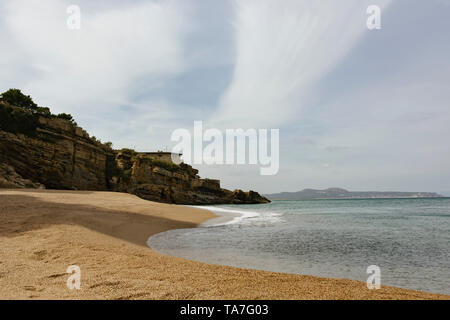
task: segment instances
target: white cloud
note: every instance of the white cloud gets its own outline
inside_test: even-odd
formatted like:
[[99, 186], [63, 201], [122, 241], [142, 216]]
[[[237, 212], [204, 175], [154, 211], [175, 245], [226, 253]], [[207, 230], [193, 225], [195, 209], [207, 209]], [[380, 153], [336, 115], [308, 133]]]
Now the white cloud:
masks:
[[[273, 127], [290, 120], [306, 103], [308, 89], [326, 73], [347, 53], [351, 50], [366, 29], [366, 8], [370, 1], [352, 0], [343, 1], [327, 0], [316, 1], [302, 0], [285, 0], [281, 1], [265, 0], [253, 1], [236, 1], [235, 41], [237, 49], [233, 80], [226, 92], [222, 96], [219, 109], [212, 119], [225, 125]], [[386, 6], [391, 0], [375, 1], [382, 7]]]
[[189, 9], [181, 2], [168, 1], [158, 2], [132, 3], [91, 12], [87, 3], [81, 2], [81, 30], [69, 30], [66, 26], [68, 1], [54, 0], [41, 1], [33, 0], [16, 0], [2, 3], [1, 13], [3, 26], [0, 35], [1, 47], [9, 49], [0, 51], [0, 67], [9, 71], [0, 78], [0, 88], [18, 87], [33, 96], [38, 103], [51, 106], [55, 111], [72, 111], [76, 114], [80, 109], [85, 116], [93, 112], [93, 108], [104, 110], [126, 103], [131, 90], [132, 82], [142, 77], [146, 77], [146, 87], [156, 85], [166, 77], [182, 72], [185, 67], [183, 56], [183, 39], [189, 27]]

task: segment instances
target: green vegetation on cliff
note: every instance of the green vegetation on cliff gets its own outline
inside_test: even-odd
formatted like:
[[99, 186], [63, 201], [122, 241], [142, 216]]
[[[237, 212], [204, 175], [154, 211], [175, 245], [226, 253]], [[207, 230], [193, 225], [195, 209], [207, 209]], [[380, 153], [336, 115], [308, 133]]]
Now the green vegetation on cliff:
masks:
[[61, 113], [57, 115], [51, 115], [54, 116], [57, 118], [64, 119], [68, 121], [75, 126], [77, 126], [77, 124], [72, 116], [72, 115], [64, 113]]
[[24, 109], [12, 107], [8, 105], [0, 103], [0, 130], [6, 131], [14, 133], [22, 133], [28, 135], [34, 135], [38, 124], [38, 116]]
[[18, 89], [10, 89], [0, 95], [0, 130], [2, 130], [14, 133], [22, 133], [31, 136], [34, 134], [38, 125], [40, 116], [48, 118], [59, 118], [69, 121], [73, 126], [77, 125], [71, 114], [62, 113], [57, 115], [51, 113], [50, 109], [47, 107], [41, 107], [36, 104], [29, 95], [25, 95]]
[[171, 162], [166, 161], [157, 159], [149, 159], [146, 161], [148, 161], [154, 166], [160, 167], [172, 172], [175, 171], [180, 170], [180, 166]]
[[32, 112], [37, 112], [38, 108], [37, 104], [33, 102], [32, 98], [28, 95], [23, 94], [19, 89], [9, 89], [9, 90], [5, 92], [0, 95], [0, 100], [5, 102], [11, 105], [19, 107]]
[[131, 158], [134, 157], [138, 154], [135, 150], [128, 148], [122, 148], [120, 151], [123, 155], [131, 157]]
[[[18, 133], [24, 134], [28, 136], [36, 136], [36, 129], [40, 126], [39, 121], [40, 117], [51, 119], [62, 119], [66, 121], [74, 128], [78, 126], [72, 115], [67, 113], [53, 114], [50, 109], [51, 108], [38, 106], [29, 95], [25, 95], [18, 89], [10, 89], [0, 95], [0, 130], [10, 132], [15, 134]], [[94, 137], [87, 137], [91, 143], [104, 148], [109, 151], [112, 151], [112, 143], [108, 142], [104, 144], [99, 140]]]

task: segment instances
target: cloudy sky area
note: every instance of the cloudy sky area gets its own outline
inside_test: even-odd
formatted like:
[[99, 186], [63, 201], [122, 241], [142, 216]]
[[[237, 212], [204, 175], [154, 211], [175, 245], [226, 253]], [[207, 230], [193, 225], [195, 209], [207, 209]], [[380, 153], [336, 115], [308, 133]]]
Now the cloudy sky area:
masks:
[[[223, 187], [249, 189], [265, 192], [295, 191], [305, 188], [343, 187], [352, 190], [409, 191], [450, 191], [450, 40], [450, 0], [286, 0], [280, 1], [258, 0], [123, 1], [53, 0], [0, 0], [0, 92], [15, 87], [32, 96], [39, 105], [51, 107], [52, 111], [71, 113], [82, 127], [103, 141], [112, 141], [115, 148], [130, 147], [143, 151], [170, 148], [176, 143], [170, 141], [171, 132], [178, 128], [192, 129], [194, 120], [203, 120], [205, 127], [230, 128], [280, 128], [280, 170], [276, 176], [259, 176], [259, 166], [199, 166], [201, 176], [221, 179]], [[382, 9], [382, 30], [366, 29], [367, 5], [378, 4]], [[75, 4], [81, 8], [81, 30], [67, 30], [67, 6]]]

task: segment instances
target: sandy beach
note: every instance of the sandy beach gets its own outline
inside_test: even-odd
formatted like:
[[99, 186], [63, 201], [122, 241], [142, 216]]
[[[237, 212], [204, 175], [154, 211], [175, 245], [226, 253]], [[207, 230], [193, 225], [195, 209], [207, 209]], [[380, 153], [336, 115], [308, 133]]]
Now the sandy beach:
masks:
[[[364, 282], [342, 279], [334, 279], [250, 270], [202, 263], [162, 255], [146, 246], [147, 238], [157, 233], [176, 228], [191, 228], [216, 216], [205, 210], [146, 201], [129, 194], [108, 192], [29, 190], [0, 190], [0, 299], [7, 299], [450, 299], [448, 296], [384, 286], [379, 290], [368, 290]], [[69, 265], [78, 265], [81, 269], [81, 290], [69, 290], [65, 284], [69, 276], [65, 271]]]

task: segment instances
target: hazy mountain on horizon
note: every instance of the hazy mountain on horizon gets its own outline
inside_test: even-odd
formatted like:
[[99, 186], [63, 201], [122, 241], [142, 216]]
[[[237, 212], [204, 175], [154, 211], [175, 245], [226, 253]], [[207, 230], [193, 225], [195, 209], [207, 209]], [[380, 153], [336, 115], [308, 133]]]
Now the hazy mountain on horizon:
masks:
[[303, 189], [302, 191], [294, 192], [285, 192], [270, 194], [265, 194], [265, 196], [271, 200], [296, 200], [319, 199], [352, 199], [375, 198], [432, 198], [443, 197], [442, 195], [432, 192], [390, 192], [368, 191], [361, 191], [355, 192], [340, 188], [329, 188], [324, 190], [314, 189]]

